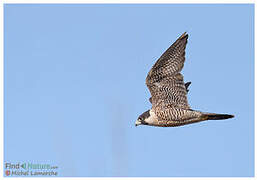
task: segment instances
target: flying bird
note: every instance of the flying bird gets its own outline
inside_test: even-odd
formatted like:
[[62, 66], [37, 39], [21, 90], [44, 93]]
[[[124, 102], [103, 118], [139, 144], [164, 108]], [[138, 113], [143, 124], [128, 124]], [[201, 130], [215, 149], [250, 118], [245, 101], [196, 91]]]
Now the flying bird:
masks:
[[171, 127], [180, 126], [203, 121], [210, 120], [220, 120], [224, 119], [233, 118], [235, 115], [224, 114], [220, 114], [197, 111], [190, 108], [187, 98], [188, 88], [191, 82], [184, 83], [183, 75], [180, 73], [184, 65], [185, 59], [185, 50], [188, 38], [188, 34], [185, 32], [166, 50], [153, 66], [149, 72], [146, 78], [146, 84], [152, 96], [149, 100], [152, 104], [152, 108], [140, 115], [136, 121], [135, 125], [146, 125], [162, 127]]

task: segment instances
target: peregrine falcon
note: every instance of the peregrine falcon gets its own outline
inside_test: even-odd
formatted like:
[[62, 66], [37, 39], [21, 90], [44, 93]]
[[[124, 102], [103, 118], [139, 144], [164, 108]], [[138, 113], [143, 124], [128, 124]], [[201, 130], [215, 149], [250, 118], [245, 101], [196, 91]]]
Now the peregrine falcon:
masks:
[[157, 61], [153, 66], [149, 72], [146, 78], [146, 84], [152, 96], [149, 100], [152, 104], [152, 108], [140, 115], [136, 121], [135, 125], [146, 125], [162, 127], [171, 127], [180, 126], [203, 121], [210, 120], [220, 120], [224, 119], [233, 118], [235, 115], [224, 114], [220, 114], [204, 112], [193, 110], [189, 106], [187, 98], [188, 87], [192, 82], [184, 83], [183, 79], [183, 75], [180, 73], [184, 65], [185, 57], [185, 50], [188, 38], [188, 34], [184, 33], [171, 45]]

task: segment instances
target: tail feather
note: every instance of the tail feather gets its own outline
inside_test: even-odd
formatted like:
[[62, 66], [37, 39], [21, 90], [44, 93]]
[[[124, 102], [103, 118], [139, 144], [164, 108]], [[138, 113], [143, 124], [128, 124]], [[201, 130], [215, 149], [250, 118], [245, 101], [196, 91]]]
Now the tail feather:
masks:
[[225, 114], [221, 114], [209, 113], [205, 113], [207, 114], [203, 114], [203, 119], [210, 120], [220, 120], [232, 118], [235, 116], [233, 115]]

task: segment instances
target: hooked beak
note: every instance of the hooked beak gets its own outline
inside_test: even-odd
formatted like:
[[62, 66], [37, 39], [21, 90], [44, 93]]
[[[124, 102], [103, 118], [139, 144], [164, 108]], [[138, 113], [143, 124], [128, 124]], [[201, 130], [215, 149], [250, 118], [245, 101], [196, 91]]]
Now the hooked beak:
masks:
[[140, 121], [137, 119], [135, 123], [135, 126], [141, 125], [141, 121]]

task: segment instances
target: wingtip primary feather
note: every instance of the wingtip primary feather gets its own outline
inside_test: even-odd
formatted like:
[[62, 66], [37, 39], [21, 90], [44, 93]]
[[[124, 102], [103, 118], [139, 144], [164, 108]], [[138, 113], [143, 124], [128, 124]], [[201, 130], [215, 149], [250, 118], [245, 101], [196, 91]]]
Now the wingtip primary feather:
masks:
[[179, 39], [183, 39], [184, 37], [188, 37], [188, 36], [187, 32], [184, 32], [179, 38]]

